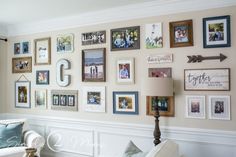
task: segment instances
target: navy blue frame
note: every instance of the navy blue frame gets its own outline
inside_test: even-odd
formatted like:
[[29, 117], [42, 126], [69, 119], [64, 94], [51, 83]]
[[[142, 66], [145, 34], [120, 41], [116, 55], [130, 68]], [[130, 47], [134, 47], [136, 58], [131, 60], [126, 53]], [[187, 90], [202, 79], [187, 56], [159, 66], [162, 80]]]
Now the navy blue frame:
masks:
[[[50, 79], [49, 81], [50, 76], [49, 78], [50, 73], [49, 70], [38, 70], [40, 71], [36, 71], [36, 85], [49, 85]], [[38, 76], [40, 72], [47, 72], [48, 73], [47, 76], [47, 82], [43, 83], [40, 83], [38, 80]]]

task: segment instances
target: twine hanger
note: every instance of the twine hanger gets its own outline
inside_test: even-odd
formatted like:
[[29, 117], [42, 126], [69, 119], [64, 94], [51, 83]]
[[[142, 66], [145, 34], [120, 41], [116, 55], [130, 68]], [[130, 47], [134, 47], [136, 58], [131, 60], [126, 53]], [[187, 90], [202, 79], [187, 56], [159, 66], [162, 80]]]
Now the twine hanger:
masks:
[[23, 78], [27, 81], [29, 81], [26, 76], [22, 74], [19, 78], [18, 80], [17, 78], [17, 82], [20, 82], [21, 78]]

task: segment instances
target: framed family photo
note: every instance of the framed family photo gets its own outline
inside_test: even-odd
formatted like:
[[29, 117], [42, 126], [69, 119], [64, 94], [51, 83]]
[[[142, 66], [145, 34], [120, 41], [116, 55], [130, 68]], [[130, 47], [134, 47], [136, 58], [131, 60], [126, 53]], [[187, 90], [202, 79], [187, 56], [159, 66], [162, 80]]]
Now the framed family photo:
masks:
[[46, 109], [47, 107], [47, 90], [45, 89], [37, 89], [39, 90], [35, 90], [35, 107], [37, 108]]
[[163, 40], [162, 27], [162, 23], [154, 23], [152, 24], [146, 24], [145, 29], [146, 32], [145, 37], [145, 45], [147, 49], [158, 48], [162, 48], [163, 46]]
[[193, 31], [192, 20], [186, 20], [184, 21], [171, 22], [169, 23], [170, 35], [170, 47], [172, 48], [176, 47], [180, 47], [193, 46]]
[[16, 58], [12, 58], [12, 73], [31, 73], [32, 71], [32, 57], [20, 57]]
[[106, 106], [105, 108], [106, 103], [106, 99], [105, 95], [106, 95], [105, 87], [96, 87], [92, 86], [94, 87], [84, 87], [83, 90], [83, 106], [85, 111], [90, 112], [105, 112]]
[[26, 41], [22, 42], [14, 43], [14, 55], [25, 54], [29, 54], [30, 52], [30, 42], [29, 41]]
[[30, 81], [16, 81], [15, 84], [15, 107], [18, 108], [31, 108], [31, 98], [30, 100], [31, 94], [30, 96], [31, 90], [30, 92], [31, 88], [31, 84]]
[[90, 32], [86, 33], [82, 33], [81, 37], [82, 39], [81, 38], [82, 42], [82, 45], [89, 45], [98, 44], [102, 44], [106, 43], [106, 31], [104, 30], [105, 31]]
[[51, 64], [51, 38], [49, 37], [47, 38], [35, 39], [35, 65], [47, 65]]
[[63, 34], [65, 35], [61, 35], [57, 36], [56, 42], [57, 50], [58, 53], [70, 53], [74, 51], [74, 35], [72, 34]]
[[117, 83], [134, 83], [134, 58], [124, 58], [122, 59], [118, 59], [117, 62]]
[[225, 47], [229, 47], [231, 46], [230, 21], [230, 17], [228, 14], [227, 16], [223, 16], [211, 17], [203, 18], [203, 47], [206, 48], [210, 48]]
[[191, 95], [187, 95], [186, 98], [186, 118], [194, 118], [205, 119], [205, 96]]
[[230, 69], [228, 68], [214, 68], [212, 69], [185, 69], [184, 72], [184, 90], [187, 91], [229, 91], [230, 89]]
[[113, 92], [113, 113], [116, 114], [133, 114], [137, 115], [139, 111], [138, 108], [138, 92]]
[[172, 69], [170, 68], [150, 68], [149, 67], [148, 72], [149, 77], [154, 77], [167, 78], [171, 78], [172, 76]]
[[124, 28], [112, 29], [110, 33], [111, 35], [111, 51], [124, 50], [140, 49], [140, 26], [136, 26], [132, 27], [128, 27]]
[[36, 84], [39, 85], [48, 85], [49, 83], [49, 70], [39, 70], [41, 71], [36, 71]]
[[146, 96], [146, 114], [148, 115], [152, 115], [152, 116], [154, 115], [155, 107], [156, 106], [158, 105], [158, 109], [159, 109], [160, 116], [173, 117], [174, 115], [174, 97], [172, 96]]
[[230, 96], [222, 96], [216, 95], [214, 96], [212, 95], [208, 97], [209, 111], [209, 119], [228, 120], [230, 120]]
[[100, 48], [98, 49], [92, 49], [82, 50], [82, 81], [87, 82], [105, 82], [106, 80], [106, 55], [105, 48]]

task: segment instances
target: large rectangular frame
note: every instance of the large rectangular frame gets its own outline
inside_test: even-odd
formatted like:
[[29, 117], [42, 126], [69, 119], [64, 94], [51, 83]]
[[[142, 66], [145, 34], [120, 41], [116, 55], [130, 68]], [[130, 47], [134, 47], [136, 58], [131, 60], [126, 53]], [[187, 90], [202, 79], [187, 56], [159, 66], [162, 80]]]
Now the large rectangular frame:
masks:
[[20, 57], [16, 58], [12, 58], [12, 73], [31, 73], [32, 71], [32, 57]]

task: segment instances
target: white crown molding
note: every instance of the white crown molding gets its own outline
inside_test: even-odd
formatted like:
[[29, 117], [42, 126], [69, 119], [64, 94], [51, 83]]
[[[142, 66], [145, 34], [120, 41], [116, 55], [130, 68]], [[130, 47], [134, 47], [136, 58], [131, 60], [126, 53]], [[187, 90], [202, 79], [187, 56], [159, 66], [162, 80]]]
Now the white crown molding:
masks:
[[141, 3], [133, 5], [129, 5], [121, 7], [112, 8], [99, 11], [82, 14], [78, 16], [73, 16], [62, 18], [60, 18], [44, 21], [35, 22], [22, 24], [8, 25], [7, 28], [8, 36], [26, 35], [29, 34], [44, 32], [59, 30], [71, 28], [79, 27], [104, 23], [134, 19], [155, 16], [165, 15], [177, 13], [195, 11], [223, 7], [232, 6], [236, 5], [236, 1], [234, 0], [175, 0], [156, 0], [156, 1]]

